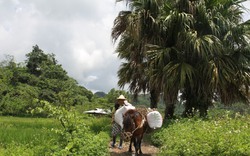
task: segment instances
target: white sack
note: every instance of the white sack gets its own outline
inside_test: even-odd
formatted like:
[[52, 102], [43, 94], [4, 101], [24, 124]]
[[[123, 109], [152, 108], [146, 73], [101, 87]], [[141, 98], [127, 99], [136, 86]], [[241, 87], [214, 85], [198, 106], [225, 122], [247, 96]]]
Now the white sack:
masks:
[[162, 126], [163, 120], [161, 114], [157, 111], [151, 111], [153, 112], [149, 112], [147, 115], [147, 120], [150, 128], [157, 129], [155, 128], [160, 128]]
[[115, 119], [114, 117], [116, 123], [118, 123], [121, 127], [122, 129], [123, 127], [123, 114], [127, 111], [131, 109], [135, 109], [135, 107], [131, 105], [126, 106], [125, 104], [124, 106], [123, 106], [116, 110], [116, 111], [114, 115]]
[[131, 102], [130, 104], [126, 99], [124, 102], [125, 106], [132, 106]]

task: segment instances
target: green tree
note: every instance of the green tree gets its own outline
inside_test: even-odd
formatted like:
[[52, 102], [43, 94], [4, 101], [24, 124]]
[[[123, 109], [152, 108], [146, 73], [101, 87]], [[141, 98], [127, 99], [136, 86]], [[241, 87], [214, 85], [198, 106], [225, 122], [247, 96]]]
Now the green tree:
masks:
[[27, 59], [26, 62], [28, 70], [31, 74], [33, 74], [37, 76], [41, 76], [42, 64], [45, 63], [48, 65], [48, 64], [52, 64], [54, 65], [56, 64], [56, 60], [54, 59], [54, 55], [48, 55], [43, 52], [38, 46], [39, 45], [35, 45], [34, 47], [33, 45], [33, 49], [30, 53], [26, 54]]
[[[157, 45], [161, 47], [157, 49], [151, 55], [152, 63], [158, 63], [161, 70], [155, 76], [163, 75], [164, 80], [163, 85], [167, 92], [163, 94], [170, 94], [171, 90], [177, 91], [181, 91], [183, 100], [185, 100], [185, 110], [184, 115], [192, 114], [194, 109], [200, 110], [200, 116], [206, 116], [208, 108], [211, 104], [214, 94], [217, 93], [221, 96], [226, 95], [233, 95], [234, 100], [241, 100], [244, 96], [240, 90], [243, 84], [243, 80], [249, 81], [249, 72], [245, 69], [249, 61], [249, 48], [247, 51], [247, 44], [249, 40], [248, 32], [249, 26], [248, 22], [241, 23], [241, 7], [239, 4], [243, 1], [221, 1], [217, 0], [211, 1], [198, 1], [180, 0], [178, 1], [168, 1], [162, 11], [163, 11], [161, 19], [163, 19], [164, 32], [167, 32], [165, 39], [171, 43], [164, 45]], [[235, 60], [234, 53], [237, 53], [244, 57], [245, 62]], [[227, 46], [229, 41], [231, 46]], [[242, 50], [245, 50], [244, 55]], [[230, 93], [228, 88], [231, 88]]]
[[[0, 114], [9, 115], [28, 115], [27, 111], [36, 107], [40, 104], [34, 101], [38, 100], [36, 99], [47, 101], [51, 103], [56, 106], [62, 106], [68, 109], [72, 107], [72, 106], [81, 105], [91, 101], [93, 96], [92, 92], [81, 86], [77, 82], [77, 81], [67, 75], [67, 73], [57, 62], [54, 54], [45, 54], [38, 46], [34, 46], [32, 52], [26, 55], [27, 57], [27, 64], [20, 63], [16, 63], [13, 56], [6, 56], [6, 59], [0, 63]], [[46, 115], [44, 114], [36, 114], [39, 115]]]
[[126, 0], [129, 6], [129, 11], [121, 11], [115, 20], [111, 36], [115, 42], [120, 36], [120, 40], [117, 47], [116, 52], [118, 53], [118, 57], [126, 61], [121, 66], [118, 72], [119, 79], [118, 84], [120, 87], [124, 87], [127, 84], [129, 84], [129, 89], [134, 95], [135, 100], [140, 92], [145, 92], [149, 91], [151, 96], [151, 108], [157, 108], [157, 104], [159, 101], [160, 90], [154, 86], [154, 84], [150, 82], [150, 68], [148, 68], [147, 57], [146, 52], [147, 50], [145, 45], [148, 43], [152, 43], [156, 42], [160, 39], [159, 36], [152, 34], [160, 34], [154, 32], [159, 30], [158, 29], [154, 19], [158, 16], [160, 0], [136, 0], [132, 1]]
[[[112, 34], [113, 38], [116, 39], [121, 36], [117, 51], [121, 59], [127, 60], [118, 72], [119, 79], [120, 84], [130, 83], [131, 88], [141, 92], [145, 88], [150, 90], [154, 89], [163, 94], [163, 98], [166, 104], [165, 117], [173, 116], [174, 110], [174, 106], [178, 96], [178, 91], [182, 94], [181, 98], [185, 103], [185, 108], [184, 115], [192, 114], [194, 109], [199, 110], [201, 116], [206, 116], [208, 108], [211, 104], [215, 94], [225, 103], [231, 103], [240, 100], [246, 100], [246, 94], [249, 84], [249, 72], [248, 68], [249, 64], [249, 21], [243, 22], [241, 18], [243, 6], [239, 5], [245, 0], [227, 0], [223, 1], [219, 0], [203, 0], [199, 1], [183, 0], [172, 0], [160, 2], [155, 0], [134, 0], [127, 1], [132, 10], [121, 12], [115, 21], [114, 28]], [[150, 9], [143, 9], [149, 6], [156, 6], [152, 12]], [[241, 89], [244, 84], [245, 92]]]
[[122, 95], [124, 95], [128, 100], [129, 101], [130, 101], [129, 96], [129, 94], [125, 91], [121, 90], [117, 90], [113, 88], [112, 88], [105, 97], [106, 99], [107, 97], [107, 101], [111, 104], [114, 104], [119, 96]]

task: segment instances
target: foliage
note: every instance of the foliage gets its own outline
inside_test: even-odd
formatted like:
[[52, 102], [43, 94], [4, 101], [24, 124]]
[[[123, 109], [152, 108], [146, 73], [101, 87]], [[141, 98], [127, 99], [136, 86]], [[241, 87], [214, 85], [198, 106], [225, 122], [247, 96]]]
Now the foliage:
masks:
[[29, 148], [26, 146], [22, 144], [18, 144], [12, 143], [14, 144], [9, 144], [4, 147], [3, 148], [0, 144], [0, 155], [3, 156], [7, 156], [5, 155], [12, 156], [16, 155], [27, 156], [35, 156], [35, 152], [34, 149], [30, 148]]
[[127, 2], [129, 7], [128, 11], [121, 11], [115, 19], [111, 35], [114, 41], [119, 40], [118, 46], [116, 50], [119, 58], [125, 60], [122, 64], [118, 72], [119, 79], [118, 84], [121, 86], [129, 85], [129, 90], [136, 94], [147, 91], [151, 93], [151, 108], [153, 100], [157, 104], [161, 92], [166, 106], [165, 115], [165, 119], [169, 116], [173, 117], [175, 105], [179, 96], [178, 92], [182, 93], [181, 99], [184, 101], [185, 108], [183, 115], [189, 115], [193, 108], [199, 110], [201, 116], [206, 116], [208, 108], [212, 103], [216, 96], [216, 100], [228, 105], [239, 101], [247, 101], [249, 82], [249, 57], [250, 21], [243, 22], [241, 17], [243, 8], [240, 4], [247, 0], [215, 0], [211, 1], [207, 0], [196, 1], [188, 0], [169, 1], [155, 0], [118, 0]]
[[81, 112], [94, 109], [96, 108], [100, 108], [109, 110], [113, 110], [115, 102], [116, 102], [117, 98], [121, 94], [125, 96], [129, 102], [133, 102], [130, 99], [130, 94], [126, 92], [123, 90], [116, 90], [113, 88], [103, 97], [99, 97], [96, 95], [92, 98], [91, 102], [85, 102], [85, 104], [79, 108], [79, 107], [77, 108], [81, 110]]
[[250, 143], [250, 139], [248, 135], [250, 131], [249, 127], [250, 125], [249, 121], [250, 117], [249, 115], [241, 115], [237, 113], [232, 116], [232, 112], [224, 111], [222, 116], [220, 112], [220, 116], [211, 116], [209, 111], [209, 119], [191, 118], [183, 118], [174, 120], [170, 120], [166, 123], [162, 129], [155, 133], [152, 137], [152, 142], [157, 145], [161, 147], [159, 155], [192, 155], [190, 156], [199, 155], [205, 155], [209, 156], [216, 155], [250, 155], [250, 151], [249, 149]]
[[17, 115], [22, 116], [26, 114], [27, 114], [28, 109], [34, 108], [36, 107], [36, 103], [32, 100], [35, 98], [38, 98], [38, 91], [37, 93], [38, 88], [29, 86], [30, 85], [23, 84], [19, 84], [21, 85], [14, 86], [13, 88], [9, 88], [6, 92], [5, 96], [3, 96], [1, 101], [0, 102], [0, 110], [1, 114], [6, 115]]
[[[109, 137], [111, 126], [111, 117], [106, 117], [100, 118], [92, 116], [87, 115], [79, 116], [72, 112], [74, 111], [69, 112], [64, 109], [53, 108], [49, 106], [45, 106], [43, 110], [48, 109], [55, 114], [50, 115], [58, 119], [50, 118], [27, 118], [4, 116], [6, 117], [0, 117], [1, 128], [0, 129], [0, 155], [25, 155], [29, 156], [46, 155], [104, 155], [109, 155], [107, 150], [107, 144]], [[65, 127], [61, 126], [65, 124]]]
[[[29, 115], [28, 111], [40, 105], [34, 101], [36, 100], [34, 99], [45, 100], [55, 105], [62, 105], [62, 104], [66, 107], [74, 106], [78, 105], [82, 105], [92, 100], [93, 93], [77, 83], [77, 81], [67, 75], [67, 72], [63, 69], [61, 65], [57, 64], [54, 54], [45, 54], [36, 44], [31, 52], [26, 55], [27, 58], [26, 63], [16, 63], [13, 56], [6, 56], [6, 60], [3, 60], [0, 64], [0, 114], [4, 115], [8, 115], [23, 116]], [[41, 114], [32, 114], [38, 116], [45, 115], [40, 113]]]
[[43, 106], [42, 108], [38, 108], [33, 111], [44, 111], [49, 112], [50, 116], [56, 118], [60, 123], [62, 127], [61, 129], [56, 129], [56, 132], [60, 135], [60, 139], [57, 145], [57, 146], [52, 148], [51, 151], [54, 155], [94, 155], [99, 156], [104, 155], [108, 155], [108, 151], [107, 144], [109, 137], [110, 136], [103, 132], [97, 133], [97, 134], [92, 132], [88, 126], [84, 123], [84, 117], [79, 115], [76, 111], [72, 110], [68, 110], [61, 106], [53, 106], [47, 102], [46, 101], [42, 101], [40, 102], [44, 105]]
[[43, 52], [36, 44], [33, 48], [32, 52], [26, 54], [27, 60], [26, 59], [27, 67], [29, 72], [34, 75], [39, 76], [41, 75], [44, 69], [43, 70], [43, 66], [44, 64], [51, 65], [56, 65], [56, 61], [53, 54], [52, 55], [48, 55]]
[[91, 131], [92, 131], [97, 134], [97, 133], [104, 132], [107, 134], [111, 134], [111, 124], [112, 126], [111, 118], [110, 116], [106, 116], [98, 117], [100, 116], [94, 117], [96, 116], [92, 116], [88, 118], [89, 123], [85, 123], [90, 127]]
[[130, 94], [129, 93], [124, 91], [125, 90], [116, 90], [113, 88], [112, 88], [105, 97], [108, 101], [110, 103], [115, 103], [117, 99], [120, 95], [124, 95], [128, 101], [131, 101]]

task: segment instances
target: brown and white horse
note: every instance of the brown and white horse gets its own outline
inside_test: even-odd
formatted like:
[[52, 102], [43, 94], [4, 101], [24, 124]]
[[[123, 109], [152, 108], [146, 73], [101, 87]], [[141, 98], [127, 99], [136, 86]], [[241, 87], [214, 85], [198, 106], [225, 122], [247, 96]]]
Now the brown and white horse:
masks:
[[148, 126], [147, 123], [146, 118], [139, 112], [135, 109], [129, 109], [123, 116], [123, 132], [122, 134], [125, 141], [130, 139], [129, 152], [132, 152], [132, 142], [133, 142], [135, 150], [135, 154], [138, 155], [138, 154], [142, 154], [141, 147], [141, 142], [144, 134]]

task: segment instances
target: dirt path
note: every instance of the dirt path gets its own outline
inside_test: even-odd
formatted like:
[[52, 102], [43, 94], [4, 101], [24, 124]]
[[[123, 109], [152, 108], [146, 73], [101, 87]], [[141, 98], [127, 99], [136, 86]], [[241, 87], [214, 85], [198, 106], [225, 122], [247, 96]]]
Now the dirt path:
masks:
[[[132, 153], [128, 152], [129, 146], [129, 142], [125, 142], [122, 149], [118, 149], [118, 147], [112, 148], [109, 146], [110, 156], [134, 156], [134, 152], [133, 151]], [[159, 150], [158, 148], [145, 142], [142, 142], [141, 148], [143, 153], [142, 156], [156, 156]], [[132, 150], [134, 151], [134, 147], [132, 145]]]

